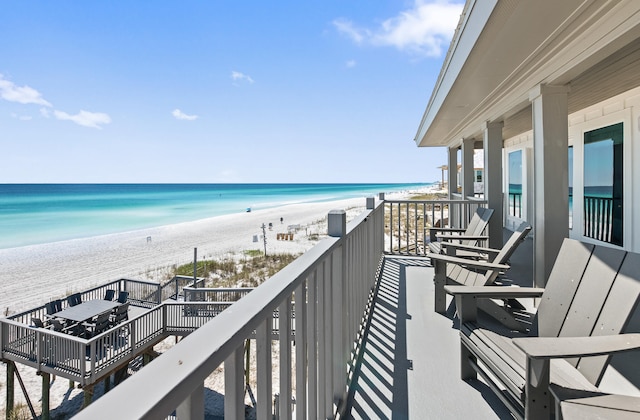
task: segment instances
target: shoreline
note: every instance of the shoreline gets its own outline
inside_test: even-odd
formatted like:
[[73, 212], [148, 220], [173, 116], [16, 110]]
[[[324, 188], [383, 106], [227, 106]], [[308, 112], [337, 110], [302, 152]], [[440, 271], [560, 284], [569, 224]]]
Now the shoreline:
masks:
[[[256, 249], [263, 250], [261, 225], [273, 224], [273, 230], [266, 229], [268, 253], [301, 253], [312, 247], [317, 241], [308, 241], [304, 231], [294, 235], [294, 241], [281, 241], [276, 239], [277, 233], [287, 232], [288, 225], [299, 225], [313, 230], [313, 224], [323, 219], [325, 224], [324, 232], [316, 230], [312, 233], [326, 234], [326, 216], [331, 209], [358, 209], [358, 215], [365, 207], [366, 201], [363, 197], [324, 202], [293, 204], [250, 212], [219, 216], [187, 222], [131, 231], [0, 250], [0, 309], [3, 315], [15, 313], [108, 281], [126, 277], [159, 282], [155, 277], [163, 274], [171, 266], [193, 262], [193, 248], [198, 247], [198, 260], [211, 259]], [[254, 235], [258, 235], [258, 242], [254, 242]]]

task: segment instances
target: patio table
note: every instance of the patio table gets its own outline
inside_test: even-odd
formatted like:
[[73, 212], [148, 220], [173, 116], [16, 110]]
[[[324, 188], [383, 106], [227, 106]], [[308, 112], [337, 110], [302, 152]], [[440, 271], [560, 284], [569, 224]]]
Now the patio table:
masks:
[[90, 300], [80, 304], [63, 310], [54, 314], [55, 317], [62, 318], [79, 323], [89, 320], [95, 316], [108, 311], [122, 304], [116, 301], [98, 300]]

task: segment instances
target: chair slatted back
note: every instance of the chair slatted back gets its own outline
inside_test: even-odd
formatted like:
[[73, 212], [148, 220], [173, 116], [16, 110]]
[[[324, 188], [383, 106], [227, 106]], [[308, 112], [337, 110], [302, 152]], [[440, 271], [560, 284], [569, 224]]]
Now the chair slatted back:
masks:
[[[628, 252], [623, 263], [602, 307], [591, 334], [593, 336], [610, 335], [622, 333], [625, 329], [634, 313], [640, 300], [640, 254]], [[605, 356], [581, 358], [577, 366], [584, 376], [597, 386], [600, 382], [611, 357]], [[633, 368], [637, 370], [635, 362]]]
[[[533, 324], [537, 326], [537, 335], [552, 337], [556, 336], [569, 337], [618, 334], [622, 332], [633, 314], [640, 299], [640, 255], [613, 248], [586, 244], [570, 239], [565, 239], [550, 275]], [[608, 356], [567, 360], [572, 364], [589, 380], [595, 385], [599, 383], [609, 362]]]
[[118, 295], [117, 301], [120, 303], [126, 303], [128, 298], [129, 292], [127, 291], [120, 291]]
[[[493, 209], [488, 208], [478, 207], [466, 228], [465, 235], [476, 236], [482, 235], [494, 211]], [[479, 242], [475, 238], [470, 240], [465, 240], [459, 241], [463, 244], [473, 245]]]
[[108, 312], [98, 315], [98, 316], [96, 320], [94, 334], [92, 335], [96, 335], [108, 329], [110, 325], [109, 312]]
[[565, 239], [557, 256], [556, 261], [545, 286], [545, 292], [540, 301], [534, 322], [534, 326], [537, 330], [532, 331], [535, 335], [543, 337], [556, 337], [560, 334], [561, 322], [567, 315], [571, 302], [584, 273], [595, 246], [573, 240]]
[[[500, 274], [500, 270], [475, 270], [466, 268], [456, 264], [447, 264], [447, 280], [461, 285], [474, 286], [492, 285]], [[523, 222], [513, 233], [501, 249], [491, 261], [498, 264], [506, 264], [517, 248], [520, 243], [522, 243], [531, 230], [531, 226]]]
[[57, 312], [63, 311], [62, 310], [62, 301], [59, 299], [57, 299], [53, 301], [54, 311]]

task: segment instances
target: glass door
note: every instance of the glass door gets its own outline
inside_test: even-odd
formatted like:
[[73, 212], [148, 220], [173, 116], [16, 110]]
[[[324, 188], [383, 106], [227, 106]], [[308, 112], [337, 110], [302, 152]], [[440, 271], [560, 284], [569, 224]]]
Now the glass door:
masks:
[[584, 236], [605, 242], [621, 246], [623, 245], [623, 123], [613, 125], [584, 133]]

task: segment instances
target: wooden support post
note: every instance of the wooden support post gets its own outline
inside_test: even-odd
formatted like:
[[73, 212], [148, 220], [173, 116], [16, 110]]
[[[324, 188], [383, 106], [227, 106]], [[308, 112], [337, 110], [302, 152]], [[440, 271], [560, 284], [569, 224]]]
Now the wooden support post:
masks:
[[16, 367], [14, 362], [11, 361], [7, 362], [6, 375], [6, 420], [13, 418], [14, 404], [14, 388], [15, 384], [14, 379], [15, 377], [14, 372]]
[[125, 379], [126, 379], [128, 372], [128, 366], [125, 365], [124, 367], [116, 371], [114, 375], [114, 385], [118, 385], [119, 384]]
[[49, 420], [50, 416], [50, 373], [41, 372], [42, 380], [42, 407], [41, 420]]
[[83, 394], [84, 398], [83, 403], [83, 408], [87, 407], [92, 401], [94, 392], [94, 388], [92, 384], [88, 386], [84, 386], [83, 389]]
[[105, 394], [110, 391], [111, 385], [111, 377], [109, 374], [104, 380], [104, 392]]

